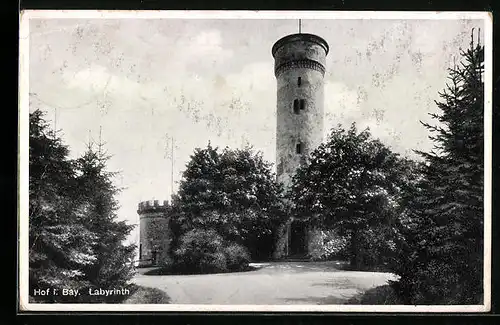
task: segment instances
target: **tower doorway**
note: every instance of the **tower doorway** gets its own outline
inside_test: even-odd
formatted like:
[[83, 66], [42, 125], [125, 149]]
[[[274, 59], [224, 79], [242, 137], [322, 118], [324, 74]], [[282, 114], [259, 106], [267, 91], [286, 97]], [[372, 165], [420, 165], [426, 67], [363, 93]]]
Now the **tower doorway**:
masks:
[[307, 254], [306, 245], [306, 227], [305, 223], [298, 221], [293, 221], [290, 226], [290, 234], [289, 241], [290, 239], [289, 248], [289, 256], [299, 256]]
[[152, 265], [157, 265], [157, 253], [156, 249], [152, 251], [152, 256], [151, 261], [152, 259]]

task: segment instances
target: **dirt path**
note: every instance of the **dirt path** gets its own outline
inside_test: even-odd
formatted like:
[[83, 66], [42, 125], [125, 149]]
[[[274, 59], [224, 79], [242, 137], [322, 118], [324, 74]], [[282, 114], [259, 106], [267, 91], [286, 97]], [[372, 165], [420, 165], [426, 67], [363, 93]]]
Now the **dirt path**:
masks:
[[133, 281], [140, 285], [157, 288], [165, 291], [170, 296], [172, 304], [229, 304], [233, 305], [242, 304], [264, 304], [277, 305], [300, 304], [341, 304], [351, 297], [372, 287], [386, 284], [388, 280], [395, 278], [390, 273], [342, 271], [335, 267], [335, 262], [289, 262], [285, 263], [267, 263], [258, 265], [260, 269], [255, 271], [224, 274], [175, 276], [167, 275], [162, 276], [138, 274]]

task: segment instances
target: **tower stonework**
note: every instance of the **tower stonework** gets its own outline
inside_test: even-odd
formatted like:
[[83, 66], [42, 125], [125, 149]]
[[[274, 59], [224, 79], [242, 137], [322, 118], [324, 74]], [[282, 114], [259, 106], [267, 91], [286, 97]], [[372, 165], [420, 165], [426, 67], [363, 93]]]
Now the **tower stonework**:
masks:
[[324, 85], [325, 63], [329, 48], [327, 42], [320, 37], [312, 34], [292, 34], [282, 38], [275, 43], [272, 49], [272, 54], [275, 60], [274, 70], [277, 81], [277, 123], [276, 146], [276, 161], [278, 181], [289, 187], [291, 178], [299, 166], [307, 161], [308, 155], [323, 141], [324, 121]]
[[148, 266], [159, 265], [168, 258], [168, 252], [170, 241], [169, 229], [168, 224], [169, 220], [168, 214], [169, 206], [167, 201], [160, 202], [157, 200], [152, 201], [146, 201], [138, 203], [138, 209], [137, 211], [140, 217], [140, 225], [139, 266]]
[[[275, 60], [274, 71], [277, 82], [277, 122], [276, 145], [276, 167], [277, 181], [283, 184], [286, 190], [291, 186], [291, 179], [298, 167], [306, 163], [311, 152], [315, 150], [323, 141], [324, 129], [324, 76], [326, 68], [326, 57], [329, 51], [329, 46], [324, 39], [316, 35], [299, 33], [288, 35], [278, 40], [272, 48], [272, 54]], [[306, 256], [308, 252], [309, 242], [315, 235], [315, 231], [310, 229], [302, 222], [291, 218], [288, 223], [283, 226], [276, 246], [275, 258], [290, 256]]]

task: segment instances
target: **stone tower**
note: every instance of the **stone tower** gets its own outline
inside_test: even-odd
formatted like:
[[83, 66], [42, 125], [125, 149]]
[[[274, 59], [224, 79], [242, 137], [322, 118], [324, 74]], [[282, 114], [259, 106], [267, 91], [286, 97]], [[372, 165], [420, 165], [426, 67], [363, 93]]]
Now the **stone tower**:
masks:
[[161, 203], [157, 200], [152, 201], [146, 201], [138, 203], [138, 209], [137, 211], [140, 217], [140, 227], [139, 266], [146, 266], [159, 265], [160, 263], [168, 258], [168, 251], [170, 240], [168, 222], [169, 206], [167, 200]]
[[272, 54], [275, 60], [274, 70], [277, 81], [277, 119], [276, 152], [277, 177], [287, 188], [290, 184], [290, 179], [298, 167], [307, 160], [308, 155], [323, 141], [324, 121], [324, 84], [325, 62], [329, 49], [327, 42], [319, 36], [299, 33], [286, 36], [277, 41], [272, 48]]
[[[286, 36], [278, 40], [271, 49], [275, 61], [274, 70], [277, 81], [277, 119], [276, 152], [277, 180], [287, 188], [291, 185], [291, 179], [299, 166], [307, 162], [309, 154], [323, 141], [324, 127], [324, 85], [325, 63], [329, 48], [327, 42], [322, 38], [316, 35], [299, 33]], [[315, 230], [308, 228], [305, 221], [291, 219], [282, 227], [275, 254], [275, 258], [288, 257], [304, 257], [308, 255], [309, 242], [317, 235]]]

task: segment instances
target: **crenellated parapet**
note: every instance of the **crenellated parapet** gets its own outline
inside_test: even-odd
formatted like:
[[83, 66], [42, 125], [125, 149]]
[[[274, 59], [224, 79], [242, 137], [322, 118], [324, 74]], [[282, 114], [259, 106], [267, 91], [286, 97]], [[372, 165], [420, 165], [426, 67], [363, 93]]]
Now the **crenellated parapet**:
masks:
[[137, 213], [142, 216], [141, 217], [146, 215], [150, 213], [159, 212], [164, 212], [168, 211], [169, 207], [168, 201], [166, 200], [161, 201], [157, 200], [147, 200], [149, 201], [144, 201], [139, 203]]
[[287, 61], [283, 63], [275, 68], [275, 76], [278, 77], [284, 72], [291, 69], [297, 69], [302, 68], [315, 70], [319, 72], [324, 76], [325, 72], [325, 68], [324, 65], [316, 61], [308, 59], [300, 59], [302, 60], [297, 60]]

